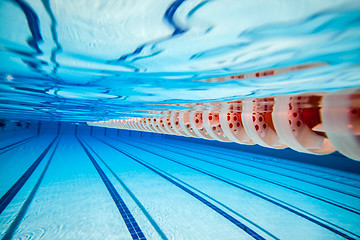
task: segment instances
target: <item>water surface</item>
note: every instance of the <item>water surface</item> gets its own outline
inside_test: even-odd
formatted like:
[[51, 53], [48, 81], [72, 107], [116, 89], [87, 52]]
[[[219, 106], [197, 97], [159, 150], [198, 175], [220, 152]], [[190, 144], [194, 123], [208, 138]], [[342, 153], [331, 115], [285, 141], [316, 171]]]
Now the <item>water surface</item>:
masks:
[[[314, 91], [331, 91], [359, 86], [360, 2], [355, 0], [285, 2], [281, 1], [238, 1], [234, 0], [160, 1], [125, 1], [39, 1], [5, 0], [0, 2], [0, 117], [5, 118], [40, 119], [71, 121], [95, 121], [130, 116], [147, 116], [147, 110], [163, 109], [158, 103], [212, 102]], [[284, 69], [282, 73], [269, 76], [252, 77], [256, 72]], [[285, 71], [296, 66], [310, 65], [314, 67]], [[236, 79], [231, 76], [242, 74], [250, 77]], [[207, 81], [219, 77], [225, 77], [218, 81]]]

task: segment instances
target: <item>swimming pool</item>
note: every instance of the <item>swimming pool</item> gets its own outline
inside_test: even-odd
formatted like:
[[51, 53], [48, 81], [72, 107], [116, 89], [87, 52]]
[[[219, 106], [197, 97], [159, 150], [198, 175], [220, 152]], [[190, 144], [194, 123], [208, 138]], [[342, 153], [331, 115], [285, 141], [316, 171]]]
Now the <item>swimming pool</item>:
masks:
[[[160, 1], [39, 1], [7, 0], [0, 3], [0, 239], [277, 239], [360, 239], [360, 163], [356, 160], [359, 147], [359, 80], [360, 4], [355, 0], [283, 2], [255, 1], [164, 0]], [[308, 152], [327, 155], [319, 156], [298, 152]]]
[[[112, 130], [104, 132], [104, 128], [77, 127], [76, 133], [73, 125], [56, 126], [49, 123], [38, 131], [35, 127], [2, 141], [1, 194], [1, 229], [3, 239], [132, 239], [139, 239], [143, 236], [148, 239], [319, 239], [358, 238], [359, 208], [359, 174], [299, 162], [284, 158], [220, 146], [209, 146], [206, 141], [193, 142], [157, 134]], [[326, 161], [336, 161], [347, 160], [338, 155], [328, 157]]]

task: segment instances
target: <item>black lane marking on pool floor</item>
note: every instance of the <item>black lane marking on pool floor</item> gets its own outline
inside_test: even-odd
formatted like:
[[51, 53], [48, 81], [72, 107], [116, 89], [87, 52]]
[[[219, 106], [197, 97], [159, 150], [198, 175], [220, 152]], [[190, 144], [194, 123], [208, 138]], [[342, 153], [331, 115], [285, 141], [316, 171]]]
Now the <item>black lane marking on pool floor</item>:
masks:
[[[220, 156], [213, 156], [209, 154], [204, 154], [211, 157], [216, 157], [223, 160], [237, 164], [247, 166], [253, 168], [258, 169], [275, 174], [286, 177], [290, 178], [307, 183], [313, 185], [326, 189], [336, 192], [353, 197], [359, 199], [360, 197], [359, 195], [355, 195], [351, 193], [341, 191], [341, 190], [333, 188], [319, 184], [309, 181], [299, 178], [285, 174], [278, 172], [259, 167], [254, 166], [244, 163], [227, 159]], [[188, 157], [195, 158], [195, 157], [187, 155], [183, 153], [174, 152]], [[167, 150], [166, 148], [158, 147], [160, 146], [154, 146], [165, 150]], [[176, 146], [176, 148], [182, 148], [177, 146]], [[170, 150], [167, 151], [175, 152], [174, 151]], [[204, 153], [197, 153], [199, 154], [203, 154]], [[342, 184], [344, 183], [341, 183], [337, 182], [337, 183]], [[168, 144], [164, 144], [162, 145], [166, 145]], [[197, 152], [193, 151], [191, 152], [195, 152], [196, 153]], [[352, 186], [350, 187], [355, 187], [353, 186]]]
[[31, 137], [18, 141], [14, 143], [8, 145], [0, 148], [0, 151], [10, 147], [18, 144], [27, 140], [28, 140], [34, 136], [31, 136]]
[[[245, 175], [264, 181], [278, 186], [307, 196], [332, 205], [340, 208], [347, 211], [351, 212], [355, 214], [360, 215], [360, 214], [359, 210], [350, 206], [328, 199], [309, 193], [300, 189], [298, 189], [272, 180], [252, 174], [230, 167], [215, 163], [215, 162], [210, 161], [199, 158], [198, 157], [190, 156], [186, 154], [160, 147], [156, 145], [151, 144], [147, 144], [147, 145], [161, 149], [167, 151], [195, 159], [204, 162], [232, 171]], [[221, 157], [216, 157], [219, 159], [223, 159], [223, 160], [232, 162], [234, 161], [228, 160], [227, 160]], [[132, 145], [132, 146], [136, 147], [138, 146], [135, 146], [126, 142], [126, 144]], [[124, 142], [115, 138], [114, 138], [115, 140]], [[202, 153], [202, 155], [206, 155], [208, 154]], [[146, 150], [142, 148], [139, 149], [142, 149], [146, 151]], [[177, 147], [175, 148], [179, 148], [181, 147]]]
[[141, 210], [154, 228], [163, 240], [167, 240], [168, 239], [166, 236], [152, 217], [147, 211], [140, 201], [137, 198], [127, 186], [116, 174], [110, 167], [95, 151], [89, 144], [84, 141], [83, 142], [99, 159], [108, 169], [119, 182], [122, 186], [124, 189], [137, 205]]
[[2, 154], [19, 146], [20, 146], [25, 143], [32, 138], [34, 137], [32, 136], [30, 137], [19, 141], [0, 148], [0, 151], [2, 151], [0, 154]]
[[86, 147], [78, 137], [77, 138], [77, 139], [91, 161], [100, 176], [118, 209], [129, 231], [132, 238], [132, 239], [137, 240], [144, 240], [146, 239], [142, 231], [138, 225], [135, 219], [128, 208], [123, 200], [118, 193], [113, 185], [107, 177], [92, 155], [91, 154]]
[[160, 172], [161, 172], [173, 179], [192, 189], [209, 199], [221, 206], [230, 212], [246, 221], [262, 231], [263, 232], [272, 238], [276, 240], [279, 240], [279, 238], [278, 238], [268, 231], [249, 219], [242, 215], [237, 212], [224, 204], [213, 198], [207, 194], [192, 186], [183, 181], [176, 177], [166, 172], [147, 162], [144, 163], [148, 163], [147, 164]]
[[[278, 164], [296, 167], [300, 169], [304, 169], [309, 170], [313, 172], [323, 173], [329, 175], [345, 179], [351, 180], [355, 182], [360, 182], [360, 180], [352, 177], [340, 175], [335, 173], [326, 172], [319, 169], [314, 169], [303, 165], [299, 165], [288, 163], [291, 160], [281, 159], [280, 158], [281, 162], [277, 162]], [[276, 165], [276, 167], [299, 173], [317, 178], [322, 179], [341, 184], [357, 188], [360, 188], [360, 186], [355, 185], [335, 180], [327, 177], [315, 175], [311, 173], [297, 170], [283, 166]], [[272, 159], [267, 159], [265, 155], [263, 155], [247, 152], [243, 152], [251, 157], [253, 162], [254, 161], [265, 165], [274, 166]], [[212, 152], [215, 152], [235, 158], [234, 154], [237, 154], [236, 150], [224, 148], [224, 151], [222, 151], [216, 147], [214, 147], [218, 149], [212, 149]], [[190, 148], [195, 148], [201, 151], [207, 150], [206, 145], [197, 143], [192, 144], [187, 146]], [[250, 161], [245, 158], [240, 156], [235, 157], [246, 161]], [[261, 158], [260, 161], [256, 158]], [[198, 147], [194, 147], [195, 144]]]
[[0, 200], [0, 215], [3, 211], [8, 205], [30, 177], [46, 155], [57, 138], [57, 135], [53, 140], [37, 159], [28, 169], [18, 180], [2, 197]]
[[179, 188], [189, 194], [209, 207], [221, 215], [241, 229], [255, 239], [260, 240], [265, 240], [265, 238], [264, 238], [244, 224], [216, 206], [199, 195], [189, 189], [158, 171], [150, 166], [146, 164], [136, 157], [129, 154], [106, 142], [101, 140], [102, 139], [97, 139], [100, 141], [104, 143], [112, 148], [116, 150], [147, 168], [163, 178]]
[[[240, 160], [241, 161], [256, 162], [260, 164], [287, 170], [289, 171], [298, 173], [317, 178], [321, 180], [325, 180], [339, 184], [340, 184], [355, 188], [360, 189], [360, 186], [329, 178], [330, 177], [321, 176], [310, 173], [283, 166], [281, 165], [286, 165], [298, 168], [299, 169], [303, 169], [314, 172], [323, 173], [332, 177], [338, 178], [347, 179], [353, 182], [360, 182], [360, 180], [346, 176], [340, 175], [333, 173], [322, 171], [317, 169], [313, 169], [308, 167], [282, 162], [286, 160], [279, 162], [275, 162], [280, 165], [274, 166], [274, 162], [270, 160], [265, 158], [261, 158], [262, 155], [256, 156], [252, 154], [254, 153], [242, 152], [252, 159], [250, 160], [242, 156], [238, 156], [233, 154], [239, 154], [237, 153], [232, 154], [224, 152], [220, 152], [220, 150], [212, 150], [212, 153], [216, 155], [216, 153], [228, 156], [234, 159]], [[201, 147], [185, 146], [189, 151], [201, 153], [207, 149]], [[328, 188], [327, 186], [313, 183], [305, 180], [296, 178], [297, 180], [302, 181], [316, 185], [324, 188]], [[247, 164], [237, 161], [231, 161], [238, 164], [244, 165], [255, 168], [252, 164]], [[262, 167], [256, 167], [262, 170], [270, 172], [274, 172]], [[160, 143], [163, 145], [166, 145], [170, 147], [175, 147], [167, 142], [167, 144]], [[330, 190], [334, 190], [334, 188], [330, 188]], [[199, 151], [194, 151], [195, 148]], [[284, 176], [290, 176], [285, 174], [284, 174]], [[225, 149], [228, 150], [230, 149]], [[232, 160], [227, 160], [230, 161]]]
[[46, 173], [51, 161], [52, 160], [60, 141], [61, 140], [58, 140], [51, 155], [38, 180], [29, 195], [25, 202], [23, 204], [19, 212], [16, 217], [6, 231], [6, 232], [2, 240], [10, 240], [12, 239], [15, 232], [18, 227], [23, 219], [27, 211], [27, 210], [35, 196], [36, 193]]
[[[303, 210], [300, 210], [306, 213], [304, 213], [297, 211], [295, 206], [288, 204], [290, 206], [287, 206], [280, 202], [270, 198], [266, 196], [262, 193], [258, 193], [250, 189], [241, 186], [232, 182], [226, 180], [213, 174], [197, 168], [177, 161], [163, 156], [137, 146], [135, 147], [151, 153], [158, 156], [189, 168], [202, 173], [216, 179], [249, 193], [282, 208], [308, 220], [345, 238], [348, 239], [355, 239], [350, 236], [324, 223], [325, 222], [335, 227], [351, 234], [359, 238], [360, 236], [338, 226], [316, 216]], [[323, 222], [321, 222], [309, 216], [315, 217], [319, 219]], [[103, 142], [110, 146], [107, 142], [101, 141]], [[132, 144], [122, 142], [129, 145]], [[120, 152], [121, 150], [116, 149]], [[121, 140], [116, 140], [119, 141]]]

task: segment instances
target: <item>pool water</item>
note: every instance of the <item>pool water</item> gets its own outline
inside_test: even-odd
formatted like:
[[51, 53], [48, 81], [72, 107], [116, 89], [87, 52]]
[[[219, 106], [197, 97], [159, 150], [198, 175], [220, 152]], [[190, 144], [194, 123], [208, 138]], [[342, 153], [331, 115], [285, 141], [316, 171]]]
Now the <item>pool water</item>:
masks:
[[[224, 0], [220, 1], [184, 0], [108, 1], [95, 0], [90, 3], [85, 0], [70, 2], [44, 0], [40, 1], [9, 0], [0, 2], [0, 62], [0, 117], [14, 119], [41, 119], [77, 122], [95, 121], [132, 116], [146, 116], [150, 110], [165, 109], [157, 104], [167, 103], [213, 102], [272, 96], [280, 94], [333, 91], [341, 89], [359, 87], [360, 3], [354, 0], [284, 2]], [[255, 73], [276, 70], [279, 74], [256, 77]], [[226, 81], [207, 81], [211, 79], [225, 77]], [[243, 74], [248, 77], [240, 79], [230, 77]]]
[[[160, 117], [162, 113], [187, 109], [214, 110], [222, 104], [242, 100], [250, 102], [254, 99], [278, 98], [283, 95], [310, 94], [325, 95], [340, 91], [357, 92], [360, 85], [360, 2], [353, 0], [284, 1], [192, 0], [117, 0], [101, 1], [5, 0], [0, 3], [0, 239], [199, 239], [360, 239], [360, 163], [336, 152], [323, 156], [303, 154], [288, 149], [274, 150], [257, 146], [228, 143], [145, 132], [89, 126], [85, 123], [124, 119]], [[358, 140], [358, 131], [353, 134]]]
[[[242, 151], [221, 146], [210, 146], [205, 142], [194, 142], [158, 134], [110, 130], [80, 126], [75, 130], [74, 125], [43, 123], [40, 130], [34, 127], [1, 141], [1, 195], [7, 196], [0, 201], [1, 210], [0, 221], [2, 239], [253, 239], [359, 239], [360, 205], [359, 198], [360, 178], [359, 174], [312, 165], [253, 151]], [[327, 161], [347, 160], [339, 155], [328, 156]]]

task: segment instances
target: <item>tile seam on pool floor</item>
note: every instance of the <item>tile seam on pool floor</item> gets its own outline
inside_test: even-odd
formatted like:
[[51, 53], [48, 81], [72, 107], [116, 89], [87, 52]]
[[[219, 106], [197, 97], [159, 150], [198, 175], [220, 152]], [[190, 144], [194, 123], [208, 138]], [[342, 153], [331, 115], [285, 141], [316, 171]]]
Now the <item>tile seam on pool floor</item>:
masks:
[[3, 151], [0, 154], [3, 154], [11, 150], [15, 149], [20, 146], [24, 144], [30, 140], [31, 139], [35, 137], [33, 136], [30, 137], [17, 142], [11, 144], [1, 148], [0, 151]]
[[[351, 194], [352, 193], [343, 192], [337, 189], [332, 188], [315, 183], [311, 182], [301, 179], [291, 176], [266, 169], [261, 168], [259, 167], [255, 167], [250, 165], [235, 161], [233, 161], [217, 156], [216, 157], [217, 157], [226, 161], [233, 162], [233, 163], [242, 165], [257, 169], [260, 169], [264, 171], [279, 175], [297, 180], [303, 182], [313, 185], [330, 190], [336, 192], [346, 195], [356, 198], [360, 199], [360, 196]], [[165, 150], [179, 154], [189, 157], [190, 157], [190, 156], [182, 153], [175, 152], [171, 150], [157, 146], [154, 146], [164, 150]], [[216, 156], [212, 156], [210, 155], [211, 157], [215, 157]], [[193, 158], [197, 158], [192, 156], [191, 157]], [[120, 140], [116, 139], [119, 141], [122, 141]], [[192, 150], [187, 150], [190, 151]], [[354, 187], [357, 188], [359, 187]]]
[[[207, 173], [204, 171], [194, 168], [190, 166], [187, 166], [188, 167], [196, 171], [198, 171], [204, 174], [219, 180], [237, 188], [238, 188], [251, 194], [261, 198], [278, 206], [297, 215], [306, 219], [318, 225], [347, 239], [355, 239], [340, 231], [321, 222], [322, 221], [334, 226], [337, 228], [349, 233], [355, 236], [360, 237], [360, 236], [327, 221], [314, 215], [296, 207], [291, 205], [292, 204], [284, 203], [290, 206], [288, 206], [284, 205], [281, 200], [275, 198], [276, 200], [271, 199], [272, 197], [270, 198], [263, 195], [268, 195], [263, 193], [261, 194], [249, 189], [239, 186], [238, 183], [233, 183], [229, 181], [216, 176], [212, 174]], [[177, 162], [178, 161], [171, 160], [165, 157], [155, 153], [151, 152], [153, 154], [171, 161]], [[294, 209], [302, 210], [301, 211], [305, 213], [302, 213]], [[179, 163], [178, 164], [186, 166], [187, 165], [185, 164]], [[314, 217], [320, 219], [318, 220], [317, 220], [311, 217]], [[130, 145], [132, 145], [124, 142], [123, 143]], [[121, 140], [116, 140], [119, 141]]]
[[[252, 159], [255, 162], [257, 162], [261, 164], [268, 165], [274, 167], [285, 169], [289, 171], [296, 172], [313, 177], [321, 179], [325, 179], [325, 180], [337, 183], [360, 189], [360, 186], [358, 186], [351, 184], [343, 182], [341, 182], [328, 178], [322, 177], [324, 176], [319, 176], [312, 174], [293, 169], [284, 167], [282, 166], [275, 166], [272, 164], [263, 162], [258, 160]], [[326, 172], [321, 172], [328, 175], [331, 175], [342, 178], [345, 178], [352, 181], [360, 182], [360, 180], [355, 179], [348, 177]], [[313, 169], [295, 165], [289, 164], [287, 164], [280, 162], [280, 164], [288, 165], [294, 167], [307, 169], [311, 171], [318, 171]], [[224, 152], [220, 152], [215, 150], [214, 152], [229, 156], [236, 159], [237, 158], [233, 155]], [[191, 147], [191, 151], [195, 152], [197, 152], [192, 149], [197, 148], [200, 152], [202, 149], [205, 150], [204, 148], [195, 147], [191, 146]], [[251, 167], [253, 167], [252, 165], [241, 163], [242, 162], [233, 161], [233, 162]], [[165, 144], [161, 143], [162, 144], [171, 147], [175, 146], [168, 143], [170, 142], [166, 142]], [[239, 158], [246, 161], [251, 161], [247, 159], [246, 158], [237, 156], [238, 159]], [[269, 170], [262, 168], [258, 167], [256, 167], [265, 171], [269, 171], [270, 172]], [[187, 147], [182, 149], [187, 149], [190, 151], [189, 149], [190, 147]], [[247, 154], [251, 155], [253, 153], [249, 153], [245, 152], [245, 154]], [[263, 161], [271, 161], [264, 158]], [[253, 157], [257, 157], [259, 158], [261, 156], [251, 156]], [[303, 180], [298, 180], [301, 181], [305, 181]]]
[[257, 228], [270, 236], [275, 239], [277, 240], [280, 238], [278, 238], [271, 233], [266, 230], [257, 224], [253, 222], [249, 219], [243, 216], [234, 210], [222, 203], [213, 198], [205, 193], [194, 187], [188, 184], [174, 176], [166, 172], [147, 162], [145, 163], [147, 164], [155, 169], [156, 169], [164, 174], [177, 181], [180, 182], [185, 185], [199, 193], [212, 201], [216, 203], [227, 210], [232, 213], [249, 223]]
[[0, 148], [0, 151], [15, 145], [30, 139], [31, 138], [35, 137], [33, 136], [26, 138], [16, 142]]
[[82, 142], [78, 137], [76, 137], [82, 147], [97, 171], [102, 180], [111, 196], [122, 217], [129, 232], [132, 238], [132, 239], [137, 240], [137, 239], [141, 240], [145, 240], [146, 239], [144, 235], [130, 211], [121, 197], [111, 182], [88, 150]]
[[264, 238], [254, 231], [233, 217], [213, 204], [208, 201], [199, 195], [180, 184], [168, 177], [151, 167], [144, 163], [136, 157], [134, 157], [131, 155], [122, 151], [108, 143], [105, 142], [99, 139], [102, 142], [123, 154], [129, 157], [140, 164], [144, 166], [165, 179], [176, 186], [189, 194], [206, 205], [231, 222], [255, 239], [264, 239]]
[[38, 180], [34, 186], [28, 197], [23, 204], [19, 212], [16, 217], [12, 222], [10, 226], [8, 227], [2, 240], [9, 240], [13, 238], [13, 235], [23, 219], [27, 211], [27, 210], [36, 194], [37, 191], [45, 175], [53, 157], [56, 151], [60, 141], [60, 139], [58, 139], [58, 140], [51, 155], [50, 155], [49, 159], [40, 176]]
[[[330, 175], [329, 174], [339, 177], [344, 178], [358, 182], [360, 182], [360, 179], [356, 179], [348, 176], [344, 176], [333, 173], [325, 172], [327, 171], [320, 171], [317, 169], [311, 169], [313, 168], [302, 166], [305, 165], [310, 165], [306, 163], [298, 163], [299, 165], [288, 163], [289, 160], [276, 157], [277, 158], [281, 161], [280, 164], [285, 165], [291, 166], [298, 167], [301, 165], [301, 168], [307, 169], [311, 171], [316, 171]], [[266, 159], [267, 155], [262, 155], [250, 152], [244, 152], [248, 155], [255, 158], [264, 157], [262, 160], [269, 162], [272, 160]], [[330, 181], [337, 182], [337, 181], [319, 176], [307, 173], [301, 172], [300, 173], [308, 175], [319, 178], [322, 178]], [[193, 142], [198, 146], [194, 148], [196, 148], [200, 150], [205, 148], [207, 147], [203, 144]], [[229, 152], [224, 154], [233, 157], [230, 153], [230, 152], [234, 152], [235, 154], [236, 150], [234, 149], [230, 149], [226, 148], [225, 150]], [[277, 166], [275, 167], [286, 169], [290, 171], [297, 171], [292, 169], [286, 168], [282, 166]], [[272, 165], [268, 163], [260, 162], [261, 163], [263, 164], [272, 166]], [[220, 151], [219, 147], [214, 147], [218, 150], [214, 150], [218, 152]], [[339, 183], [347, 185], [346, 183], [338, 182]], [[360, 188], [360, 187], [351, 185], [349, 185], [355, 187]], [[179, 139], [174, 141], [179, 142]], [[258, 162], [260, 161], [257, 160], [253, 160]], [[189, 144], [189, 141], [185, 143]], [[314, 166], [317, 167], [322, 167], [320, 166]]]
[[147, 211], [140, 201], [138, 199], [126, 185], [115, 173], [110, 167], [96, 152], [87, 142], [83, 141], [83, 143], [89, 147], [92, 151], [108, 169], [119, 182], [124, 189], [133, 200], [143, 213], [150, 223], [152, 225], [159, 235], [163, 240], [167, 240], [168, 239], [156, 222], [152, 217]]
[[46, 155], [55, 141], [58, 137], [57, 135], [53, 140], [48, 146], [40, 155], [35, 161], [26, 171], [17, 181], [2, 197], [0, 200], [0, 215], [3, 211], [8, 205], [26, 182], [27, 181], [38, 166]]
[[[323, 197], [304, 191], [300, 189], [297, 189], [293, 187], [285, 185], [269, 179], [253, 175], [254, 174], [244, 172], [240, 170], [221, 165], [213, 162], [198, 158], [198, 157], [191, 156], [192, 160], [193, 159], [211, 164], [219, 167], [239, 173], [245, 175], [276, 185], [290, 190], [310, 197], [316, 199], [343, 209], [354, 213], [355, 214], [360, 215], [359, 209], [354, 208], [345, 204], [340, 203], [333, 200], [327, 199]], [[191, 157], [188, 155], [187, 155], [157, 146], [147, 143], [147, 145], [148, 145], [162, 149], [167, 151], [186, 156], [186, 157]], [[127, 142], [125, 143], [130, 145], [132, 145]], [[118, 141], [124, 142], [120, 140], [116, 139]], [[219, 157], [217, 158], [224, 159], [220, 157]], [[205, 155], [207, 154], [203, 154], [201, 155]]]

